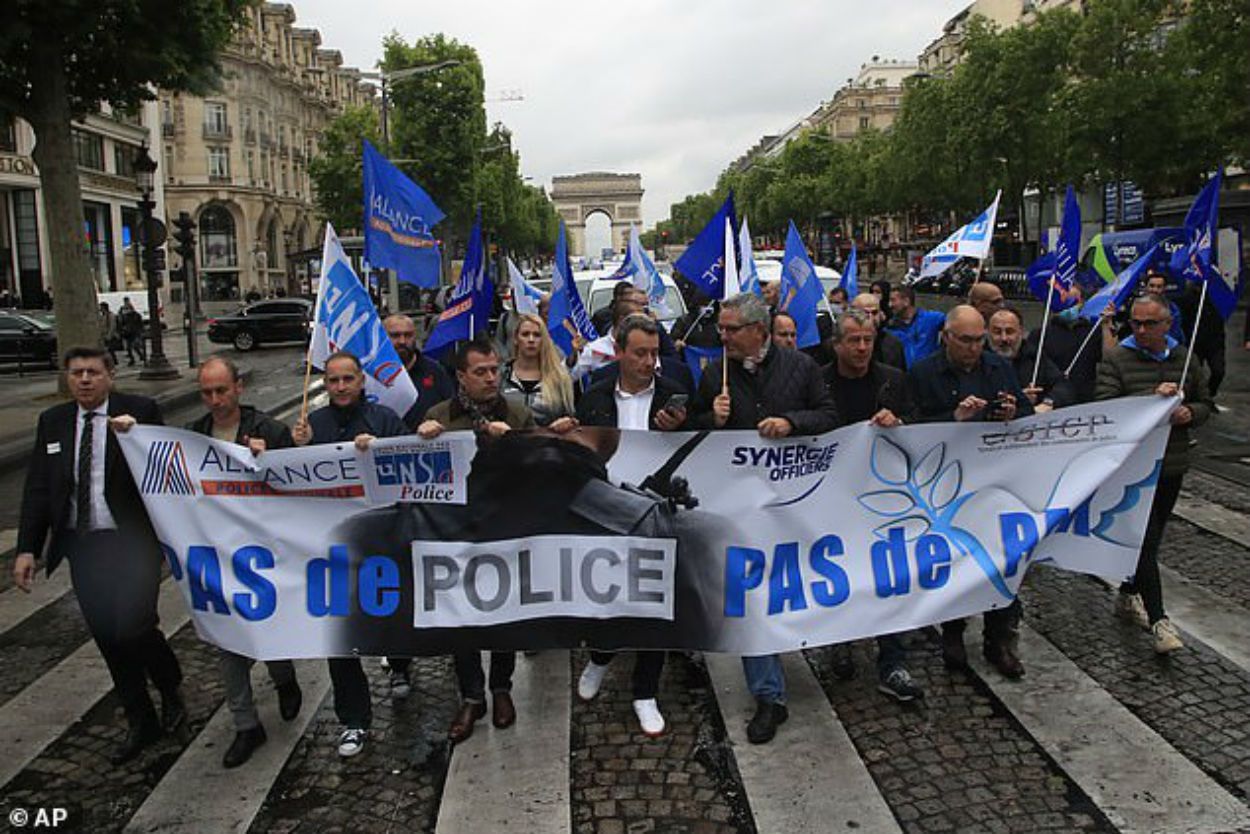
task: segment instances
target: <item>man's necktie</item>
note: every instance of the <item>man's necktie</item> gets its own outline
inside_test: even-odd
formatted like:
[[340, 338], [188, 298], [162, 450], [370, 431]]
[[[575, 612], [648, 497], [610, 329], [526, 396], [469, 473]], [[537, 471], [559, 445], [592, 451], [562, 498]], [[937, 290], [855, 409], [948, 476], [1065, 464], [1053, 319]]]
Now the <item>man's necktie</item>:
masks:
[[77, 508], [76, 519], [76, 529], [80, 535], [90, 530], [92, 514], [92, 490], [91, 477], [93, 465], [94, 433], [94, 422], [95, 412], [88, 412], [83, 415], [84, 421], [79, 448], [76, 493]]

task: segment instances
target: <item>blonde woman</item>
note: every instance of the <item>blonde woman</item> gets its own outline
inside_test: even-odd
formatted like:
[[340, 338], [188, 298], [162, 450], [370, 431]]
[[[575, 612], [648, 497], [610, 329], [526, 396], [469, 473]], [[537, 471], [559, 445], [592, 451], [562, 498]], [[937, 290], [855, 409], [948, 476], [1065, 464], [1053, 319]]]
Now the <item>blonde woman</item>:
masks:
[[553, 424], [560, 420], [572, 420], [575, 409], [572, 381], [542, 319], [532, 314], [520, 314], [513, 338], [511, 361], [505, 365], [502, 377], [502, 391], [505, 397], [521, 402], [529, 407], [539, 425], [562, 428]]

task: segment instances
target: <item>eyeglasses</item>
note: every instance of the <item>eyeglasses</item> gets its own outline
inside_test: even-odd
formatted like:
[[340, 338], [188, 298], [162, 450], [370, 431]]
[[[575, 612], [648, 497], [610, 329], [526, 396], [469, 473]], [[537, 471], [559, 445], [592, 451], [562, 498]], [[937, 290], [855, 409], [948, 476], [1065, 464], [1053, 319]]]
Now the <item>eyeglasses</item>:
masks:
[[963, 335], [947, 333], [947, 337], [963, 345], [971, 347], [984, 342], [984, 334], [978, 335]]
[[1168, 322], [1168, 320], [1160, 319], [1145, 319], [1141, 320], [1137, 319], [1131, 319], [1130, 324], [1133, 329], [1137, 329], [1152, 328]]
[[730, 324], [732, 325], [717, 324], [717, 331], [722, 334], [735, 334], [747, 327], [751, 324]]

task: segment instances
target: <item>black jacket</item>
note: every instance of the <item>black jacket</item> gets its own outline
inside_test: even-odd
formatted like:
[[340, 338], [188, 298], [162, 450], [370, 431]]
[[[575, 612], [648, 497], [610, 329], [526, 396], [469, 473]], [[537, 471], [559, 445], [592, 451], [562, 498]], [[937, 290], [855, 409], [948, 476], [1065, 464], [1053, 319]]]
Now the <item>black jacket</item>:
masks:
[[902, 342], [891, 333], [881, 329], [877, 333], [874, 343], [873, 359], [876, 362], [896, 368], [901, 371], [906, 371], [906, 361], [904, 348]]
[[[1043, 349], [1045, 355], [1056, 367], [1061, 375], [1071, 365], [1073, 370], [1067, 379], [1074, 403], [1090, 402], [1094, 399], [1098, 365], [1102, 357], [1102, 333], [1090, 334], [1091, 329], [1099, 329], [1099, 323], [1077, 318], [1075, 322], [1052, 317], [1047, 327]], [[1041, 335], [1040, 328], [1032, 331], [1027, 338], [1023, 350], [1030, 350], [1033, 357]]]
[[[785, 417], [792, 425], [794, 434], [804, 435], [819, 434], [833, 429], [837, 423], [836, 409], [817, 364], [806, 354], [772, 345], [756, 373], [748, 373], [739, 361], [729, 360], [729, 389], [731, 404], [730, 416], [723, 429], [754, 429], [766, 417]], [[699, 388], [692, 402], [690, 428], [715, 428], [712, 403], [722, 390], [724, 362], [708, 365], [701, 378]]]
[[[976, 368], [969, 374], [958, 373], [948, 362], [945, 350], [940, 350], [916, 362], [906, 376], [917, 411], [917, 419], [922, 422], [954, 422], [954, 410], [966, 396], [973, 395], [992, 402], [1001, 390], [1015, 396], [1017, 417], [1033, 415], [1033, 409], [1023, 392], [1014, 370], [1007, 360], [988, 350], [984, 351]], [[987, 415], [987, 408], [976, 419], [983, 420]]]
[[[290, 429], [284, 424], [249, 405], [240, 405], [240, 421], [234, 442], [246, 445], [248, 439], [259, 438], [265, 441], [267, 449], [290, 448], [294, 445]], [[212, 415], [209, 413], [196, 420], [186, 424], [185, 429], [207, 436], [212, 436]]]
[[[614, 394], [617, 380], [614, 375], [611, 379], [601, 381], [595, 384], [582, 396], [577, 409], [577, 418], [580, 423], [587, 426], [596, 426], [617, 427], [618, 413]], [[670, 379], [657, 375], [655, 379], [655, 389], [649, 410], [648, 421], [649, 426], [653, 424], [655, 416], [675, 394], [683, 394], [688, 393]]]
[[[887, 409], [904, 422], [912, 422], [915, 418], [915, 406], [903, 371], [874, 360], [870, 365], [868, 373], [876, 393], [876, 410]], [[836, 386], [842, 377], [838, 374], [835, 361], [822, 368], [822, 375], [836, 403]], [[847, 425], [850, 417], [839, 412], [838, 426]]]
[[[1038, 371], [1037, 384], [1043, 391], [1042, 400], [1049, 399], [1055, 408], [1061, 408], [1078, 403], [1075, 390], [1071, 383], [1064, 378], [1062, 371], [1048, 356], [1043, 355]], [[1037, 359], [1037, 345], [1025, 342], [1012, 363], [1017, 379], [1022, 387], [1032, 380], [1034, 367]]]
[[402, 418], [409, 430], [414, 431], [423, 420], [429, 408], [456, 395], [457, 387], [451, 376], [440, 363], [420, 354], [408, 372], [416, 391], [418, 399]]
[[[74, 471], [77, 404], [70, 401], [45, 410], [38, 418], [34, 449], [28, 466], [19, 524], [17, 553], [29, 552], [39, 556], [48, 540], [46, 569], [49, 574], [67, 554], [71, 498], [77, 479]], [[159, 551], [149, 518], [133, 478], [114, 435], [107, 430], [105, 465], [105, 500], [120, 532], [132, 537], [141, 546], [150, 546], [155, 557], [159, 558]], [[110, 417], [129, 414], [142, 424], [163, 425], [159, 404], [150, 398], [113, 391], [108, 397], [108, 413]]]
[[368, 434], [378, 437], [394, 437], [410, 433], [402, 420], [388, 407], [362, 401], [350, 408], [343, 409], [331, 404], [309, 413], [308, 420], [312, 433], [311, 445], [351, 442], [358, 434]]

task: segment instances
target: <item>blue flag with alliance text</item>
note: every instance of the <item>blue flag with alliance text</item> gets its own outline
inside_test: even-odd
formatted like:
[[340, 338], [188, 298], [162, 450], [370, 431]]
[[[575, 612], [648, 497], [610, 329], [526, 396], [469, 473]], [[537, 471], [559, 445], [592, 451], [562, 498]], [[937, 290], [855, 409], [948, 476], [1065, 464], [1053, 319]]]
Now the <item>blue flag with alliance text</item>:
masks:
[[823, 294], [823, 288], [795, 225], [791, 219], [783, 259], [778, 309], [788, 313], [795, 321], [797, 329], [797, 346], [803, 349], [820, 343], [817, 313]]
[[557, 347], [567, 356], [574, 352], [574, 337], [579, 335], [588, 342], [597, 339], [598, 335], [586, 312], [573, 279], [571, 265], [569, 261], [565, 225], [561, 222], [553, 269], [547, 325], [550, 336]]
[[477, 334], [487, 332], [494, 296], [494, 285], [487, 274], [482, 241], [480, 209], [472, 229], [460, 278], [424, 347], [426, 353], [434, 355], [456, 342], [471, 339]]
[[724, 299], [725, 295], [726, 218], [731, 230], [736, 222], [732, 191], [713, 217], [673, 265], [677, 270], [713, 299]]
[[446, 216], [425, 191], [412, 181], [365, 140], [363, 146], [364, 227], [364, 257], [373, 267], [395, 269], [400, 280], [428, 288], [437, 287], [441, 276], [441, 257], [437, 242], [431, 229]]

